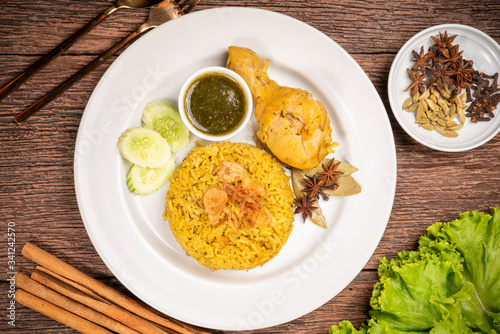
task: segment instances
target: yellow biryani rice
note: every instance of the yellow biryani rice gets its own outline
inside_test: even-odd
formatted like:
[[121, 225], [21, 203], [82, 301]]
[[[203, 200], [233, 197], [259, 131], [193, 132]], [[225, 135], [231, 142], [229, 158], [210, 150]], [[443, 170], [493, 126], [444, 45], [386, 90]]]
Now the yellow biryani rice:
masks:
[[[224, 142], [194, 148], [171, 177], [163, 218], [168, 221], [173, 234], [186, 253], [204, 266], [214, 270], [226, 269], [237, 270], [248, 270], [264, 264], [277, 255], [286, 242], [293, 227], [294, 213], [294, 197], [288, 178], [280, 164], [267, 153], [249, 144]], [[252, 227], [242, 226], [235, 230], [226, 222], [210, 224], [203, 202], [203, 195], [211, 186], [221, 187], [221, 182], [216, 172], [223, 160], [239, 163], [248, 171], [251, 180], [265, 188], [265, 195], [259, 198], [260, 205], [266, 208], [272, 217], [266, 224], [257, 224]], [[238, 211], [238, 203], [225, 203], [234, 212]]]

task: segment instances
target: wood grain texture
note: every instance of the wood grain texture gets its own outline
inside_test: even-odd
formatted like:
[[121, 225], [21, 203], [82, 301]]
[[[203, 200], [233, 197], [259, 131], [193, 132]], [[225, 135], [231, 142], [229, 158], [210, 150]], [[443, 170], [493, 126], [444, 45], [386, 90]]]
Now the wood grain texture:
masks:
[[[363, 271], [340, 293], [333, 299], [326, 304], [310, 313], [294, 321], [270, 328], [265, 330], [245, 331], [245, 333], [253, 334], [264, 333], [289, 333], [294, 332], [306, 334], [307, 333], [327, 333], [330, 326], [343, 320], [350, 319], [357, 327], [368, 317], [368, 306], [370, 294], [366, 294], [366, 291], [371, 290], [378, 277], [375, 271]], [[34, 329], [42, 329], [44, 334], [63, 334], [76, 333], [75, 331], [60, 324], [48, 318], [43, 315], [22, 307], [18, 309], [16, 324], [16, 330], [12, 333], [21, 334], [32, 334]], [[131, 295], [115, 278], [101, 278], [100, 280], [106, 284], [124, 293]], [[210, 332], [219, 333], [235, 334], [239, 331], [220, 331], [210, 330]], [[7, 283], [1, 282], [2, 291]]]
[[[339, 294], [324, 305], [299, 319], [274, 327], [248, 333], [326, 333], [331, 325], [345, 319], [350, 320], [357, 326], [367, 318], [371, 291], [378, 278], [376, 270], [379, 259], [385, 256], [391, 259], [398, 251], [416, 249], [418, 237], [435, 221], [448, 221], [456, 218], [459, 212], [471, 210], [487, 211], [489, 207], [500, 205], [500, 134], [479, 148], [467, 152], [447, 153], [432, 150], [416, 142], [403, 131], [390, 111], [387, 94], [387, 78], [391, 64], [397, 52], [407, 40], [422, 29], [442, 23], [459, 23], [479, 28], [500, 43], [500, 4], [497, 0], [455, 1], [443, 0], [403, 1], [315, 0], [309, 1], [203, 0], [196, 10], [225, 6], [241, 6], [266, 9], [294, 17], [320, 30], [349, 52], [367, 74], [380, 95], [388, 113], [395, 140], [398, 168], [397, 177], [396, 197], [386, 230], [377, 248], [361, 273]], [[37, 75], [0, 103], [0, 219], [4, 232], [8, 221], [16, 222], [16, 270], [29, 274], [36, 266], [20, 255], [20, 248], [29, 240], [86, 273], [122, 291], [129, 293], [113, 276], [97, 254], [86, 232], [79, 213], [73, 179], [73, 160], [76, 136], [84, 108], [95, 86], [115, 56], [42, 110], [25, 124], [18, 126], [13, 121], [13, 116], [130, 32], [147, 18], [147, 10], [120, 10]], [[4, 0], [0, 13], [0, 85], [4, 84], [111, 4], [110, 0], [83, 1], [65, 0], [43, 1]], [[9, 327], [4, 316], [0, 322], [0, 332], [25, 333], [76, 333], [72, 330], [19, 305], [16, 311], [16, 328]], [[5, 310], [9, 276], [6, 269], [7, 237], [2, 231], [0, 284], [2, 299], [1, 307]]]

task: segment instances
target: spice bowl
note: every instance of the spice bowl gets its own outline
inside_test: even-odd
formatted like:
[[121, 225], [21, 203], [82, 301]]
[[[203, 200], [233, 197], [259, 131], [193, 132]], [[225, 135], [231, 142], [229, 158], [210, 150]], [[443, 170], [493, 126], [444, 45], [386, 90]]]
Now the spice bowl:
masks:
[[222, 141], [227, 140], [235, 136], [245, 128], [251, 118], [253, 105], [251, 93], [247, 84], [237, 73], [224, 67], [212, 66], [198, 70], [187, 79], [180, 90], [178, 100], [178, 107], [180, 115], [184, 123], [191, 132], [202, 139], [210, 141]]
[[[418, 142], [432, 149], [447, 152], [460, 152], [473, 149], [486, 143], [500, 132], [500, 117], [491, 118], [489, 122], [481, 122], [473, 123], [470, 118], [463, 119], [457, 118], [456, 123], [464, 127], [452, 132], [453, 136], [448, 136], [447, 130], [437, 131], [426, 124], [417, 123], [416, 112], [405, 106], [410, 95], [406, 88], [413, 83], [407, 72], [416, 62], [411, 58], [414, 51], [418, 56], [421, 50], [427, 51], [434, 43], [431, 37], [438, 38], [440, 33], [455, 37], [452, 44], [458, 46], [459, 52], [463, 52], [463, 58], [472, 60], [475, 69], [481, 72], [492, 74], [500, 72], [500, 45], [488, 35], [475, 28], [458, 24], [444, 24], [428, 28], [418, 33], [408, 40], [399, 51], [392, 64], [388, 79], [388, 96], [392, 111], [399, 124], [406, 132], [410, 136]], [[462, 101], [463, 105], [471, 103]], [[447, 99], [443, 94], [443, 101]], [[419, 100], [423, 100], [418, 97], [416, 107]], [[433, 87], [425, 87], [429, 90]]]

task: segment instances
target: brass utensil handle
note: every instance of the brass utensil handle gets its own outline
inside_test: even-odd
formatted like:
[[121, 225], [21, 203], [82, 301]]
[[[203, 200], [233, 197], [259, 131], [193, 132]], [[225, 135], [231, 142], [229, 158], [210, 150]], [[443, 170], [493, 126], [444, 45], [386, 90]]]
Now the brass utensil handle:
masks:
[[10, 82], [0, 89], [0, 101], [23, 83], [29, 78], [43, 68], [50, 62], [70, 47], [80, 38], [85, 35], [115, 11], [119, 8], [114, 5], [112, 5], [75, 33], [33, 64], [26, 70], [20, 74]]
[[111, 56], [135, 38], [139, 34], [135, 31], [134, 31], [95, 59], [61, 84], [20, 113], [15, 117], [15, 121], [20, 124], [57, 97], [73, 85], [73, 84], [81, 79], [104, 62]]

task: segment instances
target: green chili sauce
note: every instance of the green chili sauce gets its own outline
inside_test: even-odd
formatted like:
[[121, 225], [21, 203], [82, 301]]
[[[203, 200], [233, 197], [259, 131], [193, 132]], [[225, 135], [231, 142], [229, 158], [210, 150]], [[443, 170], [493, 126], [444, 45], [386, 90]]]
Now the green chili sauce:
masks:
[[243, 89], [235, 80], [228, 76], [220, 73], [206, 73], [197, 78], [187, 90], [185, 98], [185, 105], [186, 113], [192, 125], [202, 132], [212, 135], [223, 135], [231, 132], [239, 126], [245, 117], [247, 103]]

